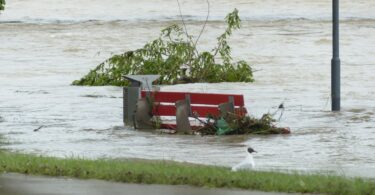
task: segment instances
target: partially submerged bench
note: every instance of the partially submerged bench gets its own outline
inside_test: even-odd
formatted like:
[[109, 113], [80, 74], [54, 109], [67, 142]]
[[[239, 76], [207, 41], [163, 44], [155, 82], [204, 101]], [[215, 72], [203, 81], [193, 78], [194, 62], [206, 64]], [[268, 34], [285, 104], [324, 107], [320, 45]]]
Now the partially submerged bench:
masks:
[[[171, 117], [175, 116], [175, 123], [163, 123], [159, 124], [160, 128], [171, 129], [184, 132], [189, 132], [204, 125], [204, 120], [199, 119], [210, 117], [223, 117], [228, 113], [234, 113], [237, 115], [242, 116], [247, 113], [244, 103], [244, 95], [232, 94], [195, 93], [183, 92], [150, 91], [143, 90], [137, 104], [135, 116], [135, 124], [136, 128], [152, 128], [152, 124], [150, 122], [151, 118], [155, 116], [160, 117], [164, 116]], [[201, 125], [190, 125], [190, 118], [194, 118], [201, 121]]]
[[[124, 97], [123, 100], [123, 120], [125, 125], [133, 125], [135, 129], [153, 129], [157, 128], [166, 129], [172, 129], [172, 134], [176, 131], [191, 133], [195, 130], [199, 133], [223, 135], [233, 130], [229, 125], [232, 122], [241, 123], [242, 127], [235, 129], [236, 133], [240, 133], [245, 134], [249, 133], [266, 134], [286, 134], [290, 133], [290, 128], [280, 128], [273, 125], [269, 114], [264, 114], [261, 119], [257, 120], [247, 116], [247, 111], [244, 104], [244, 99], [243, 95], [233, 94], [194, 93], [186, 92], [172, 92], [160, 91], [152, 86], [152, 82], [157, 79], [160, 75], [126, 75], [123, 77], [130, 81], [130, 85], [123, 88]], [[161, 117], [168, 118], [167, 120], [161, 120]], [[172, 123], [168, 123], [168, 119], [172, 119]], [[191, 124], [191, 122], [199, 122], [196, 124]]]

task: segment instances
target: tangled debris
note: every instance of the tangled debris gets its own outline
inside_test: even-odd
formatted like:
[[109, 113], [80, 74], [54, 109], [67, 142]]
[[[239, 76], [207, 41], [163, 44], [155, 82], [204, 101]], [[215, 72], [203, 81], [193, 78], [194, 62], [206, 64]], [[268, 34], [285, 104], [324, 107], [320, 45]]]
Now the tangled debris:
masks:
[[[200, 135], [235, 135], [256, 134], [260, 135], [279, 134], [290, 134], [291, 132], [289, 128], [281, 127], [277, 127], [274, 123], [276, 120], [272, 118], [272, 114], [265, 114], [259, 119], [249, 116], [242, 115], [244, 116], [237, 115], [233, 113], [228, 113], [227, 117], [222, 117], [208, 116], [206, 121], [195, 117], [203, 126], [194, 127], [192, 133]], [[152, 121], [152, 126], [161, 133], [173, 134], [178, 133], [172, 126], [161, 126], [162, 122], [159, 116], [153, 116]]]
[[275, 121], [270, 114], [264, 114], [259, 120], [253, 117], [247, 116], [242, 116], [231, 113], [228, 113], [225, 117], [217, 118], [213, 117], [209, 117], [207, 121], [204, 126], [195, 130], [195, 132], [204, 135], [230, 135], [253, 134], [290, 134], [290, 128], [284, 128], [276, 127], [274, 124]]

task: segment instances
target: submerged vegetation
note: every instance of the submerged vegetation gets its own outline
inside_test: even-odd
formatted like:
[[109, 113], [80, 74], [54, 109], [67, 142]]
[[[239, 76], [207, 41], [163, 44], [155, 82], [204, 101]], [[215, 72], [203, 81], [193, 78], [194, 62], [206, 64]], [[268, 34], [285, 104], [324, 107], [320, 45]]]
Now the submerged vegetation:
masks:
[[155, 184], [182, 185], [187, 185], [203, 187], [234, 188], [268, 191], [285, 192], [310, 193], [335, 194], [339, 195], [354, 194], [375, 194], [375, 185], [374, 181], [357, 178], [348, 178], [329, 175], [285, 173], [258, 171], [247, 171], [231, 172], [229, 168], [181, 163], [166, 161], [134, 160], [96, 160], [74, 159], [63, 159], [5, 152], [0, 151], [0, 172], [14, 172], [34, 175], [63, 176], [84, 179], [97, 179], [120, 182], [132, 183]]
[[128, 51], [122, 54], [115, 55], [100, 64], [81, 79], [73, 82], [73, 85], [91, 85], [95, 86], [108, 85], [124, 86], [128, 84], [121, 76], [131, 74], [157, 74], [161, 75], [160, 79], [156, 82], [159, 84], [171, 84], [191, 82], [253, 82], [252, 70], [249, 64], [244, 61], [233, 62], [231, 55], [231, 48], [228, 44], [228, 39], [232, 34], [233, 31], [240, 28], [240, 20], [237, 9], [236, 9], [227, 15], [225, 19], [227, 26], [224, 33], [217, 38], [217, 46], [210, 51], [199, 52], [196, 47], [198, 40], [194, 40], [186, 31], [186, 25], [185, 30], [177, 25], [172, 25], [162, 30], [160, 37], [146, 44], [143, 48], [132, 51]]

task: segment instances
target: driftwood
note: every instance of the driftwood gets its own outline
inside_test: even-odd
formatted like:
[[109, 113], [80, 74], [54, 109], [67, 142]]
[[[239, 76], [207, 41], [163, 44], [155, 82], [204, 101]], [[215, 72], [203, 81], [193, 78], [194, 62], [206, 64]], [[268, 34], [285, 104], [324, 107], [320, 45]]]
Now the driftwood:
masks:
[[43, 128], [44, 127], [46, 126], [43, 125], [41, 126], [40, 126], [32, 131], [36, 132]]

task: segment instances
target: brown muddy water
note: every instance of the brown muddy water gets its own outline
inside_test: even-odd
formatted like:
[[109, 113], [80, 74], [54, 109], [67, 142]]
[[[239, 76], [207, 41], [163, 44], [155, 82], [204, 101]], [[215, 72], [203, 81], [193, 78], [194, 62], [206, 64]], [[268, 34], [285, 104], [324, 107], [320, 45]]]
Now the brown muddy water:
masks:
[[[256, 71], [254, 83], [193, 84], [170, 86], [161, 86], [161, 90], [211, 92], [244, 94], [247, 108], [253, 116], [260, 116], [264, 113], [276, 111], [278, 105], [283, 101], [286, 109], [278, 125], [290, 127], [293, 133], [289, 135], [255, 136], [186, 136], [166, 135], [137, 131], [122, 125], [122, 89], [117, 87], [79, 87], [69, 85], [73, 80], [78, 79], [112, 54], [139, 48], [159, 34], [161, 28], [173, 23], [179, 23], [177, 1], [169, 0], [148, 1], [144, 0], [133, 1], [129, 0], [94, 1], [82, 0], [73, 1], [59, 0], [8, 0], [7, 8], [0, 16], [0, 131], [11, 143], [1, 148], [28, 153], [62, 157], [108, 158], [132, 158], [163, 159], [224, 166], [230, 166], [243, 159], [246, 146], [251, 146], [259, 152], [254, 156], [258, 170], [283, 170], [333, 172], [344, 175], [375, 177], [375, 11], [375, 1], [358, 0], [341, 2], [342, 112], [338, 113], [330, 112], [331, 7], [330, 0], [283, 0], [279, 1], [241, 0], [224, 0], [212, 1], [210, 20], [199, 44], [199, 50], [214, 48], [217, 36], [226, 28], [221, 21], [225, 14], [237, 7], [243, 19], [242, 29], [234, 33], [231, 40], [234, 58], [248, 61]], [[181, 0], [183, 13], [191, 33], [197, 37], [205, 17], [206, 5], [204, 1], [190, 0]], [[39, 131], [32, 131], [43, 125]]]

